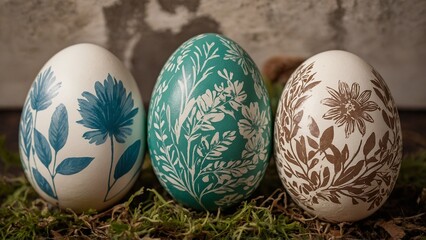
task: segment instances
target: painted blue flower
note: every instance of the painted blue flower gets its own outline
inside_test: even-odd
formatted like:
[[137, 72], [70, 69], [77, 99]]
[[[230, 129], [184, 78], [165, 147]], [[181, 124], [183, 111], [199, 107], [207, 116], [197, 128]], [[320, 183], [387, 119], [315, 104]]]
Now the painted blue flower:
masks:
[[88, 131], [83, 134], [84, 138], [89, 140], [89, 143], [94, 143], [98, 145], [102, 144], [106, 141], [108, 137], [112, 138], [114, 137], [117, 142], [124, 143], [126, 138], [131, 134], [131, 129], [130, 127], [133, 123], [133, 117], [138, 113], [138, 108], [134, 108], [134, 103], [131, 91], [128, 95], [123, 85], [122, 81], [116, 79], [109, 74], [102, 84], [99, 81], [95, 83], [95, 95], [86, 91], [82, 93], [83, 99], [78, 99], [80, 109], [78, 109], [83, 119], [76, 122], [88, 128], [93, 129], [92, 131]]
[[58, 91], [61, 86], [60, 82], [55, 84], [56, 78], [53, 72], [50, 67], [38, 75], [36, 81], [34, 81], [30, 95], [31, 101], [31, 106], [34, 110], [39, 111], [45, 110], [52, 104], [52, 100], [58, 93]]
[[93, 130], [85, 132], [82, 137], [89, 140], [89, 143], [102, 144], [109, 138], [111, 146], [111, 158], [108, 179], [107, 191], [104, 198], [104, 202], [108, 201], [118, 195], [108, 196], [111, 190], [119, 178], [128, 173], [135, 164], [139, 155], [141, 148], [141, 141], [137, 140], [132, 145], [127, 148], [119, 159], [113, 176], [112, 170], [114, 163], [114, 139], [119, 143], [125, 143], [126, 138], [132, 133], [131, 125], [133, 125], [133, 119], [138, 112], [138, 108], [134, 108], [134, 102], [131, 91], [128, 94], [121, 81], [108, 74], [102, 85], [98, 80], [95, 84], [95, 95], [86, 91], [82, 93], [83, 99], [78, 99], [80, 109], [78, 109], [83, 119], [76, 122]]

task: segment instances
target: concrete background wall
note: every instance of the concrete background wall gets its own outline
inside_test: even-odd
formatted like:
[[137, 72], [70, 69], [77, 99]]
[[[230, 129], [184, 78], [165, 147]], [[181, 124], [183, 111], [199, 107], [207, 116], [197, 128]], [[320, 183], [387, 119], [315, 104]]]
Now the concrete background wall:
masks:
[[245, 48], [260, 67], [271, 57], [279, 55], [308, 57], [316, 53], [331, 49], [343, 49], [355, 53], [377, 68], [387, 82], [400, 108], [426, 108], [426, 0], [401, 1], [387, 0], [366, 1], [362, 0], [329, 0], [325, 1], [309, 0], [305, 1], [291, 0], [250, 1], [234, 0], [109, 0], [105, 1], [97, 0], [76, 1], [70, 0], [57, 1], [53, 0], [0, 0], [0, 108], [12, 108], [21, 106], [32, 82], [39, 70], [50, 57], [63, 48], [76, 43], [85, 42], [95, 43], [105, 47], [118, 56], [132, 72], [137, 80], [145, 102], [149, 101], [151, 91], [160, 70], [170, 54], [184, 41], [197, 34], [207, 32], [218, 32], [232, 38]]

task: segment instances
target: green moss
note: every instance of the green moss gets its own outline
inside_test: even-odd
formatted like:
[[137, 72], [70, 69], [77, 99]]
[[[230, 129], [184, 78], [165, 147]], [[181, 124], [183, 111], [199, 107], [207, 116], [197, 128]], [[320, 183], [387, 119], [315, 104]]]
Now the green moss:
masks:
[[398, 178], [398, 184], [403, 185], [412, 185], [421, 188], [426, 188], [426, 151], [420, 151], [420, 152], [408, 156], [404, 158], [401, 165], [400, 174]]
[[278, 198], [271, 198], [266, 200], [261, 204], [256, 200], [245, 202], [232, 213], [228, 214], [219, 212], [215, 213], [210, 213], [191, 211], [177, 204], [171, 200], [167, 200], [154, 189], [145, 190], [142, 188], [131, 196], [127, 201], [103, 213], [98, 214], [94, 211], [77, 215], [70, 210], [61, 210], [51, 206], [37, 197], [35, 193], [23, 177], [11, 179], [3, 178], [1, 187], [8, 185], [15, 188], [15, 192], [4, 192], [1, 197], [7, 199], [1, 204], [0, 215], [0, 237], [6, 239], [24, 239], [36, 237], [79, 237], [86, 236], [90, 238], [103, 237], [120, 239], [125, 238], [136, 238], [147, 236], [170, 238], [205, 239], [220, 239], [224, 238], [245, 239], [249, 237], [262, 238], [280, 237], [289, 238], [305, 231], [301, 223], [281, 214], [276, 214], [278, 208], [273, 203]]
[[279, 83], [274, 83], [269, 80], [265, 78], [264, 79], [265, 86], [268, 92], [273, 116], [275, 116], [276, 111], [278, 107], [279, 102], [284, 86], [283, 84]]
[[[405, 232], [405, 238], [409, 239], [415, 237], [420, 238], [425, 236], [426, 215], [422, 206], [415, 204], [419, 194], [413, 194], [412, 201], [401, 201], [408, 196], [402, 190], [414, 184], [417, 190], [426, 187], [426, 152], [408, 156], [403, 160], [400, 176], [395, 189], [396, 193], [403, 192], [402, 196], [394, 194], [378, 212], [372, 216], [356, 223], [332, 224], [320, 220], [307, 214], [293, 203], [285, 192], [281, 190], [281, 185], [273, 163], [269, 166], [267, 175], [252, 198], [225, 212], [199, 212], [188, 209], [174, 202], [159, 185], [147, 158], [139, 183], [146, 187], [135, 186], [133, 194], [128, 196], [125, 201], [104, 212], [89, 211], [78, 215], [70, 210], [61, 210], [40, 199], [21, 172], [19, 177], [0, 177], [0, 239], [18, 239], [49, 238], [130, 239], [147, 237], [167, 239], [316, 239], [326, 239], [340, 237], [346, 238], [375, 239], [389, 238], [390, 234], [378, 223], [390, 221]], [[407, 208], [411, 208], [411, 213], [407, 216]], [[12, 153], [5, 158], [14, 157]], [[4, 153], [6, 149], [0, 149]]]

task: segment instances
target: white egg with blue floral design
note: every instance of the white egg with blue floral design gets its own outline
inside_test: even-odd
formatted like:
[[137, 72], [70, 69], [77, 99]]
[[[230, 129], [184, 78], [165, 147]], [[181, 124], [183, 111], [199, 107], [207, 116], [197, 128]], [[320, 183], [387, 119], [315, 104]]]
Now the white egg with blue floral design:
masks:
[[93, 44], [77, 44], [60, 51], [45, 64], [34, 81], [26, 99], [21, 117], [19, 139], [21, 162], [28, 180], [40, 196], [49, 202], [62, 208], [69, 208], [79, 212], [91, 209], [102, 210], [111, 206], [122, 198], [131, 188], [139, 175], [145, 151], [145, 112], [140, 94], [135, 80], [119, 59], [105, 49]]

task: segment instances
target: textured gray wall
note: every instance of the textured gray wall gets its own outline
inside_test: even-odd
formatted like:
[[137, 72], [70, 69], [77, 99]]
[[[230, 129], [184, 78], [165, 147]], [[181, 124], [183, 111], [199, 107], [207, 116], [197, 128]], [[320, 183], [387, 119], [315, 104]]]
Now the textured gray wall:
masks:
[[287, 55], [308, 57], [316, 53], [331, 49], [345, 49], [362, 57], [378, 69], [388, 83], [398, 105], [404, 108], [426, 108], [426, 0], [398, 1], [390, 0], [370, 1], [364, 0], [308, 1], [286, 0], [257, 1], [223, 0], [102, 0], [75, 1], [69, 0], [58, 1], [52, 0], [0, 0], [0, 108], [9, 107], [20, 107], [30, 86], [38, 71], [50, 57], [63, 48], [76, 43], [85, 42], [96, 43], [109, 49], [120, 58], [133, 73], [139, 84], [144, 100], [148, 102], [153, 85], [162, 66], [170, 54], [183, 42], [194, 35], [205, 32], [219, 32], [233, 39], [242, 45], [260, 66], [269, 58], [276, 55]]

